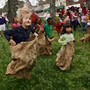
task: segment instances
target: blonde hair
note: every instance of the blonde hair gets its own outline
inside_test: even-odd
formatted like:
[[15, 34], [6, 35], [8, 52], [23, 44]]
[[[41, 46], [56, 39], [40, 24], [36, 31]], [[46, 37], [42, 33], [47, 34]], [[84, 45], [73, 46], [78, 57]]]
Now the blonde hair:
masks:
[[24, 7], [18, 9], [17, 14], [17, 16], [19, 23], [22, 23], [22, 20], [25, 15], [30, 14], [30, 18], [32, 14], [32, 10], [28, 8], [26, 4], [25, 3]]

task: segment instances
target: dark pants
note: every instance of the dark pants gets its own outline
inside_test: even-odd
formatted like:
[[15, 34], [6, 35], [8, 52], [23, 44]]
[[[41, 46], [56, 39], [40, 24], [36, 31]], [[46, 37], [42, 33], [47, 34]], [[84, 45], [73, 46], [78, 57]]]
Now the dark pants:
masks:
[[72, 23], [74, 31], [75, 31], [78, 26], [81, 28], [81, 26], [78, 20], [74, 20]]
[[73, 23], [73, 27], [74, 31], [75, 31], [78, 25], [77, 26], [78, 21], [76, 20], [74, 20]]
[[83, 22], [82, 23], [82, 30], [85, 31], [86, 24]]

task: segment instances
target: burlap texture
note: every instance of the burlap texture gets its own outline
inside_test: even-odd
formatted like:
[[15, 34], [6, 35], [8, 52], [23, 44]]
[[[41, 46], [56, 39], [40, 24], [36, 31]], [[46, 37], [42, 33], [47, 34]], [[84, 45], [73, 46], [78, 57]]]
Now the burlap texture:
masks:
[[71, 61], [73, 60], [74, 54], [74, 43], [72, 42], [68, 42], [68, 44], [67, 45], [63, 47], [62, 51], [60, 51], [57, 53], [56, 64], [61, 70], [69, 70], [70, 68]]

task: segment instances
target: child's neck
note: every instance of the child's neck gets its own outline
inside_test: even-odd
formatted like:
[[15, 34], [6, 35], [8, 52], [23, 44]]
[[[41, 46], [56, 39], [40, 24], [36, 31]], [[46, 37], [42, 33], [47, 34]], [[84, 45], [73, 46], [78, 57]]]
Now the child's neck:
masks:
[[71, 34], [69, 32], [66, 34]]
[[26, 26], [22, 24], [22, 26], [24, 29], [28, 29], [28, 26]]

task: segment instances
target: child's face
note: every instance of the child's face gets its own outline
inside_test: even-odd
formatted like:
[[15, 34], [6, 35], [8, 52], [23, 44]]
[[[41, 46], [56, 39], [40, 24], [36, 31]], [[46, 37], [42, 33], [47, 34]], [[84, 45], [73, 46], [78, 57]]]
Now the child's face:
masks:
[[71, 27], [68, 27], [67, 26], [66, 31], [68, 34], [71, 33], [72, 29]]
[[17, 23], [18, 21], [17, 17], [14, 18], [14, 23]]
[[26, 14], [23, 18], [22, 20], [22, 24], [26, 26], [27, 26], [31, 25], [31, 21], [30, 14]]
[[52, 18], [49, 22], [49, 25], [52, 25], [53, 24], [53, 20]]
[[41, 20], [40, 17], [37, 21], [37, 24], [41, 24]]

